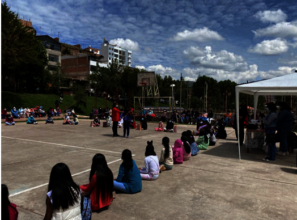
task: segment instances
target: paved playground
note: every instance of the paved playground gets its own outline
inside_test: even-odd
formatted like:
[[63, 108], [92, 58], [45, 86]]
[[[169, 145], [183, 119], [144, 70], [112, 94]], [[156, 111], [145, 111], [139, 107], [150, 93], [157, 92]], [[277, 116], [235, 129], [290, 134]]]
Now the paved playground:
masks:
[[[158, 180], [151, 182], [143, 181], [143, 192], [134, 195], [118, 194], [116, 198], [108, 210], [93, 214], [92, 219], [145, 219], [229, 219], [254, 219], [266, 219], [295, 220], [297, 215], [297, 182], [296, 155], [290, 155], [285, 157], [277, 156], [277, 161], [272, 163], [264, 162], [260, 159], [266, 155], [261, 150], [254, 150], [249, 153], [242, 147], [242, 160], [238, 161], [238, 152], [233, 129], [227, 129], [228, 136], [226, 140], [218, 140], [217, 144], [180, 165], [175, 165], [172, 171], [163, 171]], [[90, 128], [90, 120], [80, 120], [80, 124], [76, 126], [62, 125], [62, 121], [56, 121], [55, 125], [40, 123], [36, 125], [27, 125], [23, 123], [18, 123], [14, 126], [6, 126], [2, 124], [2, 183], [7, 184], [11, 195], [10, 200], [18, 205], [19, 219], [24, 220], [43, 219], [46, 207], [45, 202], [48, 182], [51, 169], [57, 162], [64, 162], [69, 166], [75, 181], [79, 184], [87, 184], [92, 157], [96, 153], [101, 153], [105, 155], [111, 169], [116, 177], [120, 163], [121, 152], [125, 149], [130, 149], [138, 166], [143, 166], [144, 154], [147, 140], [153, 140], [156, 153], [160, 155], [162, 137], [169, 136], [172, 145], [175, 139], [180, 138], [181, 132], [188, 129], [194, 130], [194, 126], [178, 125], [178, 133], [155, 132], [154, 128], [157, 124], [148, 124], [148, 131], [131, 130], [130, 138], [113, 138], [111, 128]]]

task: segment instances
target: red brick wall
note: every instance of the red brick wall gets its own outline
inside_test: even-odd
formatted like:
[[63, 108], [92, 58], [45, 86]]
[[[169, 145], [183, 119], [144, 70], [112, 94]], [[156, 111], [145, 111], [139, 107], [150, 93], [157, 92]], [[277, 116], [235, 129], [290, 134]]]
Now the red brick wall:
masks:
[[75, 58], [63, 59], [61, 60], [61, 64], [62, 70], [66, 76], [73, 78], [80, 78], [87, 79], [88, 75], [89, 77], [90, 70], [90, 66], [89, 62], [88, 57], [77, 57]]

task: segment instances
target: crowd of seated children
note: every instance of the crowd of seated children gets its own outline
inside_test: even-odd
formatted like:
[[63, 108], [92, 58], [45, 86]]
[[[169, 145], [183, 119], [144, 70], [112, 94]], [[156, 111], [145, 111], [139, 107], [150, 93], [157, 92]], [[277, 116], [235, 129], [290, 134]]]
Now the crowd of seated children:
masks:
[[28, 118], [26, 123], [29, 124], [36, 124], [34, 125], [38, 124], [35, 119], [33, 115], [31, 114]]
[[8, 125], [15, 125], [15, 123], [13, 117], [11, 115], [7, 114], [5, 120], [5, 124]]
[[173, 150], [171, 145], [170, 147], [170, 141], [168, 137], [164, 137], [162, 140], [162, 143], [163, 147], [161, 151], [161, 154], [159, 162], [160, 164], [160, 171], [168, 170], [172, 170], [173, 166]]
[[145, 167], [139, 168], [141, 177], [144, 180], [156, 180], [159, 176], [160, 169], [159, 164], [159, 160], [154, 150], [153, 141], [149, 142], [148, 140], [145, 154], [145, 159], [144, 161]]

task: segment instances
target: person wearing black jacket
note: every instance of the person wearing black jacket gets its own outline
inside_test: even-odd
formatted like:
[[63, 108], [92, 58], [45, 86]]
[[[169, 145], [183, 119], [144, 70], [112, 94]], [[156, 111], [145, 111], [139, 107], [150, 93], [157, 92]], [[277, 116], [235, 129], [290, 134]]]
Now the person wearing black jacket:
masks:
[[168, 121], [166, 126], [164, 130], [165, 132], [168, 131], [173, 132], [174, 125], [172, 121], [169, 119], [169, 121]]

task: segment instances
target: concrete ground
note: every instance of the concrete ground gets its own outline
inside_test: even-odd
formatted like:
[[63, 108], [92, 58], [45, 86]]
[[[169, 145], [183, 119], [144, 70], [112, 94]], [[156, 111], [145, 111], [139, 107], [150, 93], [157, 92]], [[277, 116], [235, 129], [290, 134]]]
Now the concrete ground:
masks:
[[[266, 154], [256, 149], [247, 154], [244, 145], [241, 150], [242, 160], [239, 162], [236, 141], [233, 129], [228, 129], [228, 138], [224, 140], [218, 140], [217, 144], [181, 165], [175, 165], [172, 171], [163, 171], [158, 180], [151, 182], [143, 181], [143, 192], [133, 195], [119, 194], [108, 210], [93, 214], [93, 219], [188, 219], [274, 219], [289, 220], [297, 219], [297, 180], [296, 155], [278, 156], [276, 162], [267, 163], [261, 160]], [[70, 167], [71, 173], [75, 174], [74, 179], [79, 185], [87, 183], [92, 158], [95, 153], [103, 153], [106, 157], [110, 167], [116, 178], [120, 162], [121, 153], [125, 148], [131, 149], [138, 166], [143, 166], [144, 154], [147, 141], [153, 140], [156, 153], [160, 155], [162, 138], [167, 135], [173, 144], [175, 139], [179, 138], [182, 131], [189, 129], [194, 130], [193, 126], [178, 125], [178, 133], [164, 133], [154, 131], [155, 124], [148, 124], [148, 131], [131, 130], [130, 138], [112, 138], [111, 133], [111, 128], [89, 128], [89, 120], [80, 120], [80, 124], [76, 126], [62, 125], [62, 121], [58, 121], [53, 125], [49, 124], [27, 125], [23, 123], [18, 123], [14, 126], [2, 125], [2, 182], [8, 185], [11, 195], [10, 200], [18, 205], [19, 219], [24, 220], [43, 219], [45, 211], [45, 202], [48, 182], [51, 169], [57, 162], [64, 162]], [[123, 133], [120, 129], [119, 134]]]

